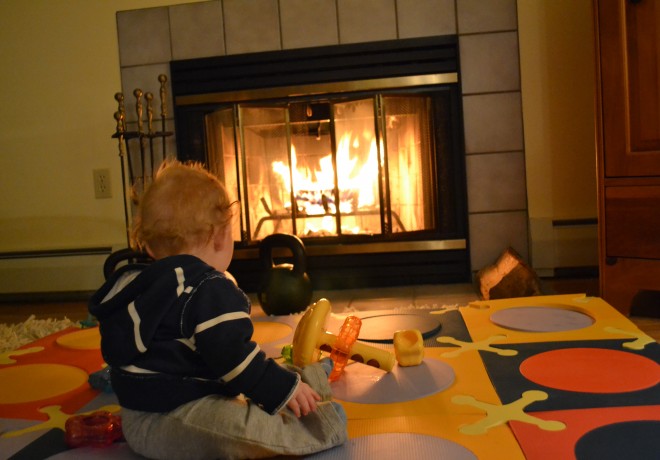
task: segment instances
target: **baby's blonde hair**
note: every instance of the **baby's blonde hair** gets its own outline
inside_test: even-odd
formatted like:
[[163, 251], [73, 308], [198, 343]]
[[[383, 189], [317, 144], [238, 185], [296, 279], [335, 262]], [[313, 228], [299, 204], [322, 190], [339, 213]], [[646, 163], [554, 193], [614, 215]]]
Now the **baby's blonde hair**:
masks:
[[132, 234], [134, 242], [141, 249], [149, 249], [154, 257], [159, 258], [183, 253], [187, 250], [205, 245], [210, 241], [215, 231], [231, 224], [232, 216], [232, 203], [224, 185], [199, 163], [183, 164], [176, 160], [167, 160], [159, 168], [153, 181], [138, 201], [138, 207], [134, 222]]

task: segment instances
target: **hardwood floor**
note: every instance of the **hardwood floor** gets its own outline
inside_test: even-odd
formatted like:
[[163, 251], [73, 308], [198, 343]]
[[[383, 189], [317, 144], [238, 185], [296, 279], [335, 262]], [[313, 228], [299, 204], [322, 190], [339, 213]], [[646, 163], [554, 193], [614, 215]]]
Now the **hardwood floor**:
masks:
[[[88, 317], [87, 300], [73, 300], [58, 302], [52, 300], [39, 302], [15, 301], [8, 301], [0, 299], [0, 323], [16, 324], [24, 321], [34, 314], [37, 319], [55, 318], [60, 319], [66, 317], [73, 321], [81, 321]], [[595, 277], [585, 279], [542, 279], [543, 293], [552, 294], [585, 293], [590, 296], [598, 296], [598, 281]], [[660, 343], [660, 318], [638, 317], [634, 316], [629, 319], [651, 337]]]
[[63, 302], [49, 301], [40, 302], [0, 301], [0, 323], [14, 324], [22, 322], [26, 320], [32, 315], [37, 319], [44, 319], [51, 318], [60, 319], [67, 318], [73, 321], [80, 321], [88, 318], [87, 301], [67, 301]]

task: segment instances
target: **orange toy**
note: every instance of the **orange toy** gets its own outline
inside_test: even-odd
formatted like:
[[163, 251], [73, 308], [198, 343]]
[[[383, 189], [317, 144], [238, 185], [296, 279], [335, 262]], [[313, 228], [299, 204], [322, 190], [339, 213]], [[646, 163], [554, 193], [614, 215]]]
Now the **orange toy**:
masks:
[[331, 358], [334, 364], [333, 369], [329, 376], [329, 380], [332, 382], [339, 379], [348, 360], [348, 355], [359, 334], [362, 322], [361, 319], [355, 316], [348, 316], [340, 329], [340, 333], [335, 343], [331, 353]]
[[[375, 348], [355, 340], [359, 332], [359, 328], [354, 321], [347, 317], [346, 330], [343, 336], [341, 331], [339, 337], [326, 331], [324, 327], [325, 321], [331, 310], [330, 302], [326, 299], [321, 299], [306, 310], [298, 325], [294, 334], [293, 345], [293, 364], [302, 367], [317, 360], [321, 350], [338, 353], [347, 355], [343, 359], [349, 359], [379, 368], [387, 372], [392, 370], [395, 360], [394, 355], [386, 350]], [[354, 334], [355, 338], [349, 343], [350, 339]], [[335, 371], [337, 364], [342, 358], [335, 362]]]

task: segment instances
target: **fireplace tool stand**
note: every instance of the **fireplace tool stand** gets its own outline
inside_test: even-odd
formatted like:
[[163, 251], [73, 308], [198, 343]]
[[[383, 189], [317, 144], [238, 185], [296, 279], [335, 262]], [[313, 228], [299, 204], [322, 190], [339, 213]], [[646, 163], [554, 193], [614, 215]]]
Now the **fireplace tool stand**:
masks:
[[[128, 248], [117, 251], [107, 258], [104, 268], [104, 273], [106, 277], [113, 271], [120, 262], [130, 260], [145, 260], [148, 255], [131, 250], [130, 230], [134, 207], [140, 195], [151, 181], [160, 164], [167, 158], [167, 147], [166, 138], [174, 134], [166, 129], [167, 103], [167, 76], [162, 74], [157, 77], [160, 84], [160, 131], [154, 131], [154, 124], [159, 121], [153, 119], [153, 95], [150, 91], [145, 93], [140, 89], [136, 89], [132, 92], [135, 99], [136, 129], [128, 131], [127, 126], [126, 111], [124, 101], [124, 94], [120, 92], [116, 93], [114, 97], [118, 104], [118, 110], [113, 114], [116, 122], [116, 131], [111, 137], [117, 139], [120, 159], [127, 243]], [[146, 105], [146, 130], [144, 122], [144, 109]], [[157, 140], [162, 144], [162, 148], [158, 149]]]
[[[118, 139], [118, 144], [122, 178], [122, 185], [124, 197], [124, 208], [127, 233], [130, 228], [133, 206], [138, 198], [152, 179], [155, 172], [167, 156], [167, 147], [166, 138], [174, 134], [166, 130], [167, 102], [167, 76], [162, 74], [158, 76], [160, 88], [161, 131], [154, 131], [154, 123], [158, 121], [153, 119], [153, 95], [150, 91], [145, 93], [139, 88], [134, 90], [136, 121], [136, 130], [127, 130], [126, 112], [123, 92], [117, 92], [114, 97], [118, 104], [118, 109], [114, 115], [116, 122], [116, 130], [112, 137]], [[163, 147], [158, 152], [154, 141], [159, 138]], [[143, 98], [146, 103], [146, 131], [144, 125], [144, 107]]]

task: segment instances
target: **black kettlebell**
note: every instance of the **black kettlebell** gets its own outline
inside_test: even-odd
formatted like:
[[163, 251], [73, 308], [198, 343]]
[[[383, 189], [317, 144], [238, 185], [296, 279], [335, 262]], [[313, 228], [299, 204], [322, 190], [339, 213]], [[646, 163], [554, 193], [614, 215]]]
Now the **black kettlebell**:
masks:
[[[311, 282], [306, 272], [306, 253], [302, 240], [294, 235], [277, 233], [266, 236], [261, 242], [259, 250], [261, 263], [264, 271], [258, 294], [258, 298], [264, 312], [268, 315], [283, 315], [301, 312], [310, 304], [312, 296], [312, 287]], [[273, 258], [273, 252], [274, 248], [288, 248], [293, 256], [293, 264], [286, 263], [275, 265]]]

